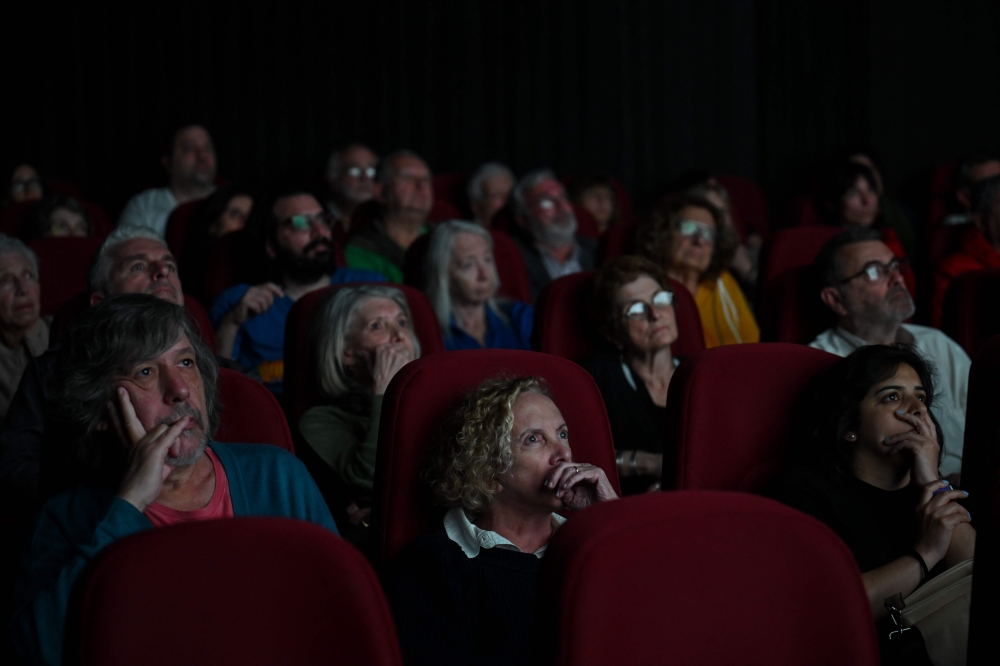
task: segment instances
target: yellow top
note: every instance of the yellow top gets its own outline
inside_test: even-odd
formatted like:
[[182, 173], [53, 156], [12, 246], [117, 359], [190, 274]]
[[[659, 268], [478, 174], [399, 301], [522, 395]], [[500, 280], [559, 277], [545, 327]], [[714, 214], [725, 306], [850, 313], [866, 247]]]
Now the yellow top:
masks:
[[706, 349], [722, 345], [760, 341], [760, 331], [746, 300], [736, 280], [727, 270], [723, 270], [719, 278], [714, 281], [700, 282], [695, 298], [702, 324]]

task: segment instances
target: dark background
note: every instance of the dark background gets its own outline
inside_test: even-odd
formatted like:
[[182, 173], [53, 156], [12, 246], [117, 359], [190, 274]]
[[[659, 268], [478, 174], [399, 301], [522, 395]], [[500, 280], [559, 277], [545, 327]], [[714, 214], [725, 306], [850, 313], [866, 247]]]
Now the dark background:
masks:
[[902, 190], [935, 163], [1000, 145], [1000, 3], [984, 0], [962, 2], [862, 1], [615, 0], [290, 2], [228, 1], [131, 4], [96, 2], [69, 8], [46, 5], [6, 7], [0, 42], [7, 80], [0, 150], [5, 165], [18, 158], [35, 161], [45, 173], [73, 181], [115, 213], [130, 193], [163, 179], [158, 164], [164, 128], [191, 118], [208, 124], [216, 140], [221, 175], [260, 185], [317, 178], [332, 147], [359, 139], [383, 152], [406, 146], [424, 155], [436, 173], [470, 169], [489, 158], [508, 162], [518, 173], [547, 164], [563, 174], [603, 171], [619, 176], [642, 202], [682, 169], [701, 168], [753, 177], [765, 187], [774, 210], [799, 188], [810, 164], [850, 143], [874, 148], [891, 189]]

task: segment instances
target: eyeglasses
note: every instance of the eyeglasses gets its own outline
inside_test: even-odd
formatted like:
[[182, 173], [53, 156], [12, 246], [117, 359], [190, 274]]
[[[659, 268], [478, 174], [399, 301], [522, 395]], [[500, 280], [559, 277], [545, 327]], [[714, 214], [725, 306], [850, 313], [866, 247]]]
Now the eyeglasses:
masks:
[[548, 196], [548, 195], [540, 197], [536, 200], [538, 207], [545, 210], [551, 210], [556, 208], [559, 204], [569, 205], [569, 200], [564, 193], [556, 196]]
[[328, 228], [331, 227], [331, 218], [325, 213], [318, 213], [314, 214], [296, 214], [280, 222], [281, 226], [290, 228], [294, 231], [302, 231], [309, 230], [313, 224], [318, 224]]
[[672, 305], [673, 295], [672, 291], [662, 290], [653, 295], [650, 303], [643, 301], [637, 301], [633, 302], [626, 307], [623, 314], [625, 318], [631, 321], [637, 321], [650, 318], [652, 314], [653, 309], [662, 310]]
[[350, 178], [359, 178], [364, 176], [370, 179], [374, 179], [376, 174], [376, 167], [368, 167], [352, 166], [347, 168], [346, 173]]
[[21, 194], [28, 190], [35, 191], [41, 191], [42, 187], [40, 180], [36, 179], [32, 179], [28, 180], [12, 180], [10, 186], [11, 192], [15, 194]]
[[698, 238], [702, 241], [708, 243], [715, 243], [716, 232], [714, 228], [707, 224], [693, 220], [681, 220], [677, 225], [678, 231], [682, 237]]
[[907, 259], [895, 257], [888, 263], [884, 263], [877, 261], [868, 262], [858, 273], [842, 279], [836, 285], [843, 285], [859, 277], [865, 276], [869, 283], [875, 283], [883, 281], [888, 278], [891, 272], [901, 272], [908, 263]]

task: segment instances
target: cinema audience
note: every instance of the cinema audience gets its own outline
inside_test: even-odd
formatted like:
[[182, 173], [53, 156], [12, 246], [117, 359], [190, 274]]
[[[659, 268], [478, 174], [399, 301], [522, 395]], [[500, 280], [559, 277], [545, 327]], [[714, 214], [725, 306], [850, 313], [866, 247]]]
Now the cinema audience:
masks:
[[127, 203], [119, 219], [118, 226], [144, 226], [163, 236], [170, 213], [181, 204], [206, 197], [215, 189], [216, 159], [214, 144], [208, 131], [202, 125], [192, 124], [179, 127], [172, 133], [161, 158], [161, 163], [165, 170], [169, 182], [167, 186], [148, 189], [132, 197]]
[[874, 160], [870, 151], [852, 150], [845, 153], [845, 158], [848, 162], [866, 167], [871, 173], [876, 193], [878, 197], [879, 217], [886, 228], [892, 229], [907, 256], [916, 256], [917, 246], [916, 232], [912, 218], [913, 214], [909, 211], [896, 199], [886, 194], [884, 180], [881, 173]]
[[191, 521], [256, 515], [289, 517], [310, 521], [337, 532], [320, 492], [296, 457], [272, 445], [222, 444], [211, 440], [219, 424], [218, 371], [211, 351], [200, 340], [181, 307], [148, 295], [135, 294], [111, 298], [82, 313], [63, 343], [55, 369], [55, 417], [66, 433], [54, 470], [68, 489], [44, 505], [22, 560], [17, 583], [17, 610], [10, 631], [18, 654], [26, 663], [61, 663], [66, 615], [75, 581], [90, 561], [114, 541], [144, 530]]
[[516, 182], [513, 172], [506, 166], [498, 162], [489, 162], [480, 166], [469, 179], [467, 190], [470, 206], [475, 221], [483, 226], [488, 228], [492, 226], [494, 217], [509, 201], [511, 192]]
[[528, 276], [533, 300], [535, 300], [544, 286], [554, 279], [594, 268], [596, 259], [596, 244], [594, 240], [576, 235], [578, 224], [564, 187], [550, 170], [542, 169], [531, 172], [520, 179], [513, 193], [521, 233], [515, 238], [522, 256]]
[[903, 323], [914, 315], [916, 308], [904, 282], [901, 259], [881, 240], [882, 236], [876, 229], [856, 226], [841, 232], [825, 245], [815, 261], [816, 272], [824, 284], [819, 297], [836, 317], [836, 325], [822, 333], [810, 343], [813, 347], [842, 356], [867, 345], [909, 344], [937, 367], [939, 378], [934, 405], [934, 414], [944, 434], [941, 450], [941, 473], [957, 483], [961, 470], [970, 359], [960, 346], [937, 329]]
[[735, 231], [725, 224], [722, 212], [709, 201], [701, 197], [686, 195], [661, 202], [654, 210], [650, 221], [640, 233], [639, 243], [644, 255], [658, 265], [663, 266], [670, 277], [682, 283], [694, 297], [698, 307], [707, 348], [728, 344], [759, 342], [759, 329], [747, 302], [736, 280], [726, 268], [738, 243]]
[[437, 503], [449, 508], [441, 527], [416, 539], [400, 553], [387, 580], [386, 587], [406, 664], [529, 664], [535, 590], [540, 560], [553, 534], [567, 520], [555, 511], [583, 509], [595, 503], [618, 499], [603, 470], [593, 465], [573, 460], [566, 422], [545, 388], [533, 377], [486, 381], [464, 402], [445, 431], [425, 475]]
[[499, 278], [494, 260], [492, 236], [481, 226], [472, 222], [450, 221], [438, 225], [432, 234], [425, 264], [425, 290], [438, 317], [446, 350], [478, 349], [485, 348], [530, 349], [533, 320], [533, 309], [529, 304], [507, 300], [498, 300]]
[[37, 256], [23, 242], [0, 233], [0, 421], [5, 417], [26, 366], [31, 358], [39, 356], [46, 351], [49, 345], [49, 323], [41, 315]]
[[335, 224], [345, 235], [351, 231], [351, 216], [358, 206], [374, 198], [377, 191], [376, 177], [379, 160], [377, 155], [367, 146], [360, 144], [352, 144], [332, 153], [328, 162], [325, 175], [331, 198], [326, 201], [326, 209]]
[[264, 383], [275, 393], [282, 393], [285, 324], [288, 313], [295, 301], [307, 294], [330, 285], [348, 282], [382, 281], [382, 276], [371, 271], [337, 267], [329, 219], [319, 202], [312, 195], [301, 192], [290, 192], [277, 197], [272, 205], [264, 208], [266, 232], [265, 248], [275, 280], [256, 285], [238, 284], [224, 291], [211, 306], [209, 314], [216, 329], [218, 355], [236, 360], [246, 367], [256, 371]]
[[187, 293], [199, 300], [204, 299], [206, 278], [210, 254], [217, 240], [225, 235], [239, 231], [246, 227], [253, 207], [254, 196], [249, 189], [236, 185], [232, 185], [219, 188], [196, 206], [191, 214], [183, 244], [180, 265], [180, 271], [185, 277]]
[[88, 281], [91, 306], [110, 296], [123, 293], [146, 293], [179, 305], [184, 305], [184, 297], [176, 261], [159, 234], [145, 227], [119, 226], [109, 235], [100, 248], [89, 270]]
[[91, 231], [88, 212], [75, 198], [65, 195], [56, 194], [41, 201], [28, 221], [27, 228], [23, 229], [21, 235], [27, 240], [46, 237], [84, 237], [90, 235]]
[[317, 371], [317, 383], [328, 402], [308, 409], [299, 420], [299, 429], [306, 443], [329, 468], [340, 493], [349, 499], [347, 513], [353, 524], [367, 523], [371, 505], [380, 416], [383, 396], [390, 381], [406, 363], [420, 357], [420, 344], [413, 332], [409, 307], [404, 294], [396, 288], [379, 285], [361, 285], [341, 288], [326, 305], [318, 318], [313, 337]]
[[593, 377], [604, 399], [615, 445], [619, 476], [624, 495], [659, 489], [662, 475], [664, 446], [667, 440], [666, 421], [666, 405], [668, 388], [678, 361], [672, 354], [671, 345], [677, 340], [678, 331], [672, 293], [666, 274], [655, 264], [639, 256], [622, 256], [613, 260], [600, 269], [594, 280], [593, 307], [598, 331], [614, 348], [615, 352], [598, 352], [580, 363]]
[[926, 579], [973, 556], [976, 536], [968, 511], [956, 501], [966, 498], [963, 491], [950, 489], [938, 467], [943, 444], [950, 443], [942, 436], [933, 416], [936, 399], [933, 371], [919, 354], [904, 345], [860, 347], [823, 376], [813, 401], [808, 402], [809, 428], [795, 441], [808, 455], [808, 463], [775, 482], [770, 492], [775, 498], [823, 521], [842, 538], [855, 556], [884, 648], [893, 627], [883, 602], [894, 594], [909, 595]]
[[427, 232], [427, 217], [433, 205], [432, 175], [429, 168], [422, 158], [410, 151], [402, 150], [387, 156], [381, 165], [379, 173], [379, 185], [375, 198], [380, 203], [380, 215], [360, 228], [349, 238], [345, 251], [348, 266], [379, 272], [390, 282], [403, 283], [403, 261], [406, 251], [419, 236]]
[[939, 263], [935, 270], [932, 309], [932, 325], [939, 327], [942, 323], [945, 297], [949, 286], [954, 279], [967, 272], [988, 269], [1000, 269], [1000, 174], [976, 183], [971, 190], [971, 212], [973, 223], [961, 236], [959, 249]]
[[952, 178], [954, 196], [959, 212], [949, 216], [944, 220], [945, 224], [961, 224], [973, 222], [972, 210], [975, 208], [973, 200], [973, 187], [983, 181], [1000, 175], [1000, 157], [992, 153], [979, 153], [968, 156], [956, 165]]

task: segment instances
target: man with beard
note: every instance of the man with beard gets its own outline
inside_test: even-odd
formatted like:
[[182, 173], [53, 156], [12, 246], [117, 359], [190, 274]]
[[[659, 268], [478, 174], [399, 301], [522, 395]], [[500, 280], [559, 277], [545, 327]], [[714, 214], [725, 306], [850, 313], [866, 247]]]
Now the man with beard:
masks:
[[265, 251], [272, 261], [279, 283], [269, 282], [254, 286], [242, 284], [229, 288], [219, 296], [209, 311], [217, 336], [217, 352], [221, 357], [237, 360], [246, 367], [257, 371], [262, 381], [275, 393], [282, 393], [285, 320], [294, 302], [306, 294], [333, 284], [356, 282], [385, 281], [380, 274], [370, 271], [336, 267], [329, 219], [317, 199], [308, 193], [296, 192], [279, 196], [271, 209]]
[[207, 197], [215, 189], [216, 159], [213, 141], [208, 131], [201, 125], [193, 124], [179, 127], [171, 135], [161, 160], [169, 181], [168, 186], [148, 189], [132, 197], [127, 203], [119, 219], [119, 226], [144, 226], [163, 236], [170, 213], [178, 206], [184, 203]]
[[327, 203], [327, 210], [345, 234], [351, 230], [351, 215], [358, 206], [374, 198], [378, 189], [375, 180], [378, 157], [372, 150], [361, 144], [353, 144], [333, 153], [330, 157], [325, 175], [331, 196]]
[[[298, 458], [273, 445], [222, 444], [211, 440], [219, 424], [218, 369], [210, 350], [203, 344], [182, 308], [148, 294], [130, 294], [108, 298], [82, 314], [64, 340], [55, 368], [54, 415], [67, 434], [52, 462], [65, 491], [42, 506], [16, 581], [17, 611], [11, 622], [11, 636], [24, 663], [60, 663], [66, 613], [74, 584], [91, 559], [112, 542], [141, 531], [191, 521], [250, 516], [274, 516], [306, 520], [338, 532], [320, 492]], [[163, 575], [182, 575], [183, 567], [193, 563], [178, 563], [178, 570]]]
[[516, 240], [523, 257], [534, 301], [544, 286], [554, 279], [582, 271], [595, 268], [596, 240], [576, 236], [577, 221], [564, 187], [550, 170], [544, 169], [532, 172], [523, 177], [517, 185], [513, 194], [519, 222], [523, 232]]
[[820, 293], [821, 300], [836, 315], [836, 326], [821, 334], [809, 345], [844, 357], [864, 345], [901, 343], [911, 346], [936, 367], [939, 383], [931, 411], [942, 432], [940, 473], [957, 484], [961, 468], [970, 359], [960, 346], [937, 329], [902, 323], [914, 315], [915, 307], [900, 270], [902, 261], [881, 241], [880, 232], [864, 227], [852, 227], [831, 239], [816, 258], [815, 267], [819, 270], [824, 285]]

